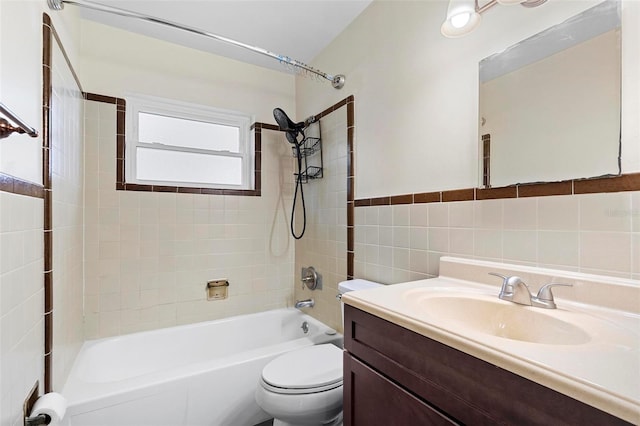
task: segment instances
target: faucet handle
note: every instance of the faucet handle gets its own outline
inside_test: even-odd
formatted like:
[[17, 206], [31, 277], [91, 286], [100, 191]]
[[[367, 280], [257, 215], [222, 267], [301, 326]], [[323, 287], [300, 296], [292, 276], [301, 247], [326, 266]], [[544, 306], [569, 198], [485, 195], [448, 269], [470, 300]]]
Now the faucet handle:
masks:
[[540, 300], [553, 302], [554, 298], [552, 293], [551, 288], [557, 286], [563, 286], [572, 287], [573, 285], [572, 284], [562, 283], [549, 283], [551, 284], [547, 284], [540, 288], [536, 297]]
[[515, 287], [520, 284], [522, 284], [528, 288], [528, 287], [519, 276], [506, 276], [493, 272], [489, 272], [489, 275], [497, 276], [503, 279], [503, 282], [501, 292], [513, 292]]
[[513, 292], [513, 288], [510, 284], [509, 281], [511, 277], [510, 277], [493, 272], [490, 272], [487, 274], [499, 277], [503, 279], [503, 282], [501, 288], [499, 297], [502, 298], [507, 294], [511, 294]]
[[542, 307], [548, 309], [556, 309], [556, 304], [553, 295], [550, 289], [555, 286], [573, 286], [572, 284], [558, 283], [551, 283], [543, 286], [538, 292], [537, 296], [532, 298], [532, 306]]
[[506, 279], [510, 278], [504, 275], [493, 272], [490, 272], [487, 274], [499, 277], [503, 279], [504, 280], [508, 280]]

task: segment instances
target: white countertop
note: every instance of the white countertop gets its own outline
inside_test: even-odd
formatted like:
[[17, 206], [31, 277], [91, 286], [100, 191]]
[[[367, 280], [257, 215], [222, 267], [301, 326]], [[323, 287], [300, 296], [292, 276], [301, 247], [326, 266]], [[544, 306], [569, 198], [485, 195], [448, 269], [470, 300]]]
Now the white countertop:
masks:
[[[441, 277], [431, 279], [391, 285], [343, 294], [343, 302], [536, 382], [635, 424], [640, 424], [640, 316], [637, 310], [613, 309], [619, 307], [635, 307], [640, 300], [640, 283], [635, 281], [519, 266], [451, 258], [441, 258]], [[575, 287], [558, 293], [569, 297], [562, 299], [556, 296], [557, 309], [553, 310], [517, 305], [522, 310], [535, 310], [536, 314], [550, 316], [575, 325], [586, 331], [589, 336], [588, 341], [577, 344], [541, 344], [499, 337], [462, 326], [458, 323], [435, 317], [417, 305], [414, 299], [431, 292], [440, 294], [465, 295], [499, 304], [513, 304], [497, 299], [499, 285], [492, 285], [496, 280], [486, 277], [488, 271], [494, 271], [508, 275], [517, 275], [531, 282], [570, 282]], [[600, 280], [606, 291], [605, 307], [582, 303], [597, 291]], [[462, 279], [477, 276], [480, 282]], [[531, 285], [534, 295], [537, 286]]]

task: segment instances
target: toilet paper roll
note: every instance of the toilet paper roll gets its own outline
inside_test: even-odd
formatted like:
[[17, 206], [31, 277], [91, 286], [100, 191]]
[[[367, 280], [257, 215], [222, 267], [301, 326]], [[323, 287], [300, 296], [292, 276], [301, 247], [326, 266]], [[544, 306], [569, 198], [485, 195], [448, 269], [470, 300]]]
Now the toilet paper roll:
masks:
[[44, 413], [52, 419], [48, 426], [57, 426], [64, 417], [67, 407], [67, 399], [62, 395], [55, 392], [44, 394], [44, 395], [37, 399], [32, 410], [30, 417], [34, 417]]

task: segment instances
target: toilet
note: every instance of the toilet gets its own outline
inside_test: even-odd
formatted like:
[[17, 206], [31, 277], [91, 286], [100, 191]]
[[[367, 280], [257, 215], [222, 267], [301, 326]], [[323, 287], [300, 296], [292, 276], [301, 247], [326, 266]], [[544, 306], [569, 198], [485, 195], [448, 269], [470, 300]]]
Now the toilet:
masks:
[[[321, 344], [290, 351], [274, 359], [264, 367], [255, 394], [256, 401], [260, 407], [274, 418], [274, 426], [342, 426], [343, 370], [343, 351], [333, 344]], [[381, 284], [365, 280], [358, 279], [339, 283], [340, 296], [348, 291], [361, 290], [380, 286]]]

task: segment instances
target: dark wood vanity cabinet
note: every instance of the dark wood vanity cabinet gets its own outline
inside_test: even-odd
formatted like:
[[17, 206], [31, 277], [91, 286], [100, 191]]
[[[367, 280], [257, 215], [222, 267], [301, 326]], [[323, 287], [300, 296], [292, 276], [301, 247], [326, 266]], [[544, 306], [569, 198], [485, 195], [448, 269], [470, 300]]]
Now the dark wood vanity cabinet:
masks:
[[621, 419], [529, 380], [351, 306], [345, 304], [344, 403], [344, 426], [366, 426], [457, 425], [581, 425], [631, 425]]

